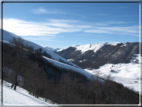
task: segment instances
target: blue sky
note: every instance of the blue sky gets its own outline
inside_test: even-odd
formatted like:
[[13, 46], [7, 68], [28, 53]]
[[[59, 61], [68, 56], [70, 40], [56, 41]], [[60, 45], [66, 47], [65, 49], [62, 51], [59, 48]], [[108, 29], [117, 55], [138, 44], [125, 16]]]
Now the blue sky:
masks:
[[46, 46], [54, 48], [64, 48], [73, 45], [82, 45], [99, 43], [106, 42], [139, 42], [139, 3], [3, 3], [3, 29], [4, 29], [17, 35], [23, 37], [23, 38], [38, 44], [44, 47]]

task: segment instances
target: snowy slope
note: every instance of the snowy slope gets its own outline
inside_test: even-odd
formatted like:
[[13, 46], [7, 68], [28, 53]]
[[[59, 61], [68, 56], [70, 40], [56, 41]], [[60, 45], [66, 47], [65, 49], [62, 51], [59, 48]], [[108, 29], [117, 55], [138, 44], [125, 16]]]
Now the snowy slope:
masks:
[[98, 69], [91, 70], [85, 69], [86, 70], [90, 72], [91, 71], [95, 73], [96, 71], [100, 71], [102, 74], [107, 75], [115, 76], [120, 77], [126, 78], [137, 79], [141, 78], [141, 58], [140, 54], [134, 54], [134, 57], [132, 58], [130, 63], [126, 63], [110, 64], [106, 64], [102, 66]]
[[[55, 65], [61, 67], [71, 70], [73, 70], [82, 74], [86, 76], [88, 79], [92, 77], [94, 75], [82, 69], [79, 69], [72, 66], [66, 65], [68, 64], [61, 63], [57, 61], [51, 59], [44, 56], [42, 57], [44, 58], [49, 62], [50, 62]], [[101, 79], [97, 79], [101, 82], [105, 82]], [[93, 78], [96, 79], [96, 77]]]
[[[84, 75], [88, 77], [89, 79], [92, 75], [93, 77], [93, 75], [85, 71], [81, 68], [74, 64], [61, 57], [53, 52], [38, 45], [29, 41], [25, 40], [24, 39], [24, 43], [32, 46], [36, 49], [42, 48], [43, 50], [44, 51], [45, 51], [52, 56], [52, 59], [51, 59], [44, 57], [45, 58], [50, 62], [51, 62], [60, 67], [61, 67], [74, 70], [75, 71], [79, 72]], [[3, 31], [3, 36], [4, 34], [3, 39], [4, 41], [8, 41], [14, 37], [18, 38], [19, 37], [15, 35], [6, 31]], [[65, 64], [61, 62], [59, 62], [61, 59], [62, 61], [68, 63], [66, 64]], [[74, 66], [69, 66], [72, 65]], [[71, 64], [69, 65], [67, 64]], [[101, 79], [100, 81], [102, 81]]]
[[[34, 47], [34, 49], [37, 49], [42, 48], [43, 50], [44, 51], [45, 51], [52, 56], [52, 59], [54, 59], [58, 61], [60, 60], [64, 61], [64, 62], [74, 66], [78, 68], [81, 68], [76, 65], [70, 62], [56, 54], [54, 52], [47, 49], [39, 45], [24, 39], [24, 44], [27, 44]], [[18, 36], [7, 31], [3, 30], [3, 41], [8, 41], [14, 37], [18, 38]]]
[[10, 86], [11, 84], [7, 82], [4, 81], [3, 84], [3, 105], [6, 106], [42, 106], [51, 107], [55, 106], [54, 107], [58, 105], [56, 104], [52, 104], [51, 101], [48, 100], [47, 102], [43, 101], [43, 100], [42, 98], [38, 99], [28, 94], [28, 91], [19, 87], [18, 86], [16, 91], [10, 88]]
[[107, 77], [105, 76], [111, 75], [111, 79], [114, 81], [119, 82], [117, 83], [122, 83], [123, 85], [128, 87], [131, 88], [132, 88], [136, 91], [141, 93], [142, 95], [142, 91], [140, 90], [141, 80], [141, 64], [139, 63], [130, 63], [126, 64], [124, 63], [121, 63], [117, 64], [106, 64], [102, 66], [98, 69], [88, 70], [90, 69], [84, 69], [87, 71], [93, 74], [96, 74], [98, 71], [100, 75], [98, 76], [105, 78]]
[[[141, 65], [139, 64], [127, 63], [129, 64], [120, 63], [118, 64], [106, 64], [103, 66], [102, 66], [98, 69], [91, 70], [85, 69], [86, 70], [93, 73], [94, 72], [95, 74], [96, 71], [100, 71], [102, 74], [107, 75], [115, 76], [119, 77], [128, 78], [135, 79], [139, 79], [141, 75], [140, 68], [141, 70]], [[112, 73], [111, 71], [112, 69]]]
[[[102, 43], [91, 44], [83, 45], [76, 45], [70, 46], [76, 48], [76, 51], [81, 51], [82, 54], [90, 50], [92, 50], [96, 53], [100, 48], [106, 45], [110, 45], [114, 46], [118, 44], [119, 44], [119, 42], [115, 43], [109, 43], [106, 42]], [[57, 50], [57, 52], [63, 51], [64, 50], [68, 48]]]

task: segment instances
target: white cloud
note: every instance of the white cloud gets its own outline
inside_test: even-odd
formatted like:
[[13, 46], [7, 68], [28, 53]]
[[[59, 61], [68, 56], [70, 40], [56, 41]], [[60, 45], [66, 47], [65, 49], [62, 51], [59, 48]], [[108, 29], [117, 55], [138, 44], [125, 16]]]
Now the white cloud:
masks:
[[65, 13], [61, 10], [57, 9], [49, 9], [51, 10], [47, 9], [43, 8], [44, 7], [39, 7], [38, 9], [34, 9], [31, 11], [35, 14], [63, 14]]
[[53, 22], [32, 22], [16, 19], [3, 19], [3, 29], [4, 29], [17, 35], [22, 36], [51, 36], [64, 32], [72, 32], [81, 31], [81, 29], [77, 28], [73, 28], [75, 27], [68, 24], [69, 23], [65, 23], [57, 22], [59, 23]]
[[97, 29], [88, 29], [90, 30], [85, 30], [85, 32], [92, 33], [112, 33], [110, 32], [105, 30]]
[[23, 36], [39, 36], [46, 35], [48, 36], [56, 34], [60, 31], [59, 30], [58, 28], [53, 28], [46, 26], [41, 23], [30, 22], [22, 20], [14, 19], [3, 19], [3, 29], [4, 29], [11, 32], [15, 33], [16, 35]]
[[[47, 21], [43, 22], [32, 22], [23, 20], [8, 18], [10, 19], [3, 19], [3, 28], [8, 31], [20, 36], [55, 36], [60, 33], [69, 32], [67, 33], [75, 32], [79, 32], [79, 31], [87, 33], [105, 34], [116, 34], [123, 35], [140, 36], [138, 35], [139, 31], [137, 30], [139, 30], [138, 26], [128, 26], [130, 27], [120, 26], [120, 25], [124, 23], [124, 22], [119, 21], [103, 22], [104, 25], [99, 25], [96, 23], [92, 23], [75, 20], [71, 20], [55, 19], [48, 19]], [[114, 27], [113, 27], [110, 25], [112, 22]], [[113, 23], [116, 23], [116, 26], [114, 26], [115, 24]], [[119, 24], [119, 27], [118, 25]]]
[[47, 37], [43, 36], [45, 37], [41, 36], [37, 37], [36, 38], [32, 36], [30, 37], [24, 37], [28, 40], [32, 40], [45, 41], [53, 41], [54, 39], [54, 37]]
[[92, 33], [100, 33], [113, 34], [126, 35], [137, 36], [135, 35], [139, 36], [138, 32], [139, 34], [139, 27], [137, 26], [123, 27], [111, 27], [107, 26], [109, 27], [94, 27], [94, 29], [85, 30], [85, 32]]
[[103, 26], [115, 25], [124, 24], [132, 23], [134, 22], [130, 22], [118, 21], [104, 21], [106, 22], [97, 23], [94, 25]]
[[66, 19], [46, 19], [52, 22], [56, 22], [57, 24], [57, 22], [64, 23], [77, 23], [81, 21], [69, 19], [68, 20]]

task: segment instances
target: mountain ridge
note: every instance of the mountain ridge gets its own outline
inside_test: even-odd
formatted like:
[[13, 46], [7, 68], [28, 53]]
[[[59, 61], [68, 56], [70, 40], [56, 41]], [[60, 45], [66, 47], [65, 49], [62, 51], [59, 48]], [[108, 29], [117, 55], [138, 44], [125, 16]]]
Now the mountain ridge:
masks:
[[[93, 74], [90, 73], [86, 71], [78, 66], [74, 64], [69, 61], [68, 61], [55, 53], [36, 44], [21, 38], [22, 39], [24, 44], [31, 46], [35, 47], [33, 48], [35, 49], [39, 49], [41, 48], [42, 50], [47, 52], [47, 54], [51, 55], [51, 59], [50, 57], [48, 58], [45, 56], [43, 56], [44, 59], [48, 61], [49, 64], [49, 62], [54, 66], [56, 66], [61, 67], [70, 71], [74, 71], [83, 75], [88, 78], [88, 79], [92, 77]], [[3, 43], [9, 43], [9, 39], [10, 41], [13, 37], [20, 38], [19, 36], [13, 34], [3, 30], [3, 36], [4, 34], [3, 39]], [[104, 81], [100, 79], [98, 79], [101, 81]], [[95, 76], [94, 78], [96, 78]]]
[[[29, 46], [33, 46], [35, 50], [36, 49], [39, 49], [40, 48], [44, 51], [45, 51], [49, 54], [50, 54], [53, 59], [58, 61], [62, 61], [67, 64], [71, 65], [78, 68], [81, 68], [79, 67], [74, 64], [70, 62], [58, 55], [54, 53], [54, 52], [47, 49], [37, 44], [30, 41], [26, 40], [22, 38], [24, 42], [24, 44], [28, 44]], [[15, 37], [18, 38], [20, 37], [10, 32], [3, 30], [2, 29], [3, 33], [3, 38], [2, 36], [3, 41], [9, 42], [9, 40], [12, 40], [14, 36]]]
[[139, 42], [127, 42], [125, 43], [111, 43], [113, 44], [105, 43], [94, 44], [92, 45], [90, 44], [78, 46], [71, 46], [65, 49], [59, 50], [54, 53], [57, 53], [59, 55], [81, 67], [84, 69], [88, 68], [92, 69], [96, 69], [103, 65], [107, 63], [117, 64], [118, 63], [129, 63], [134, 54], [139, 54]]

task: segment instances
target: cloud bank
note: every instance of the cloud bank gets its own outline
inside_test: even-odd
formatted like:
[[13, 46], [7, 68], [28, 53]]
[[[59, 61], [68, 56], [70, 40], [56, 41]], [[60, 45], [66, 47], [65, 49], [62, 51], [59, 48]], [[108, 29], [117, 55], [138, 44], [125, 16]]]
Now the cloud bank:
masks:
[[[67, 19], [69, 20], [59, 19], [47, 19], [47, 21], [43, 22], [33, 22], [24, 20], [9, 18], [5, 19], [3, 19], [3, 29], [4, 29], [17, 35], [22, 36], [55, 36], [58, 34], [62, 33], [81, 32], [97, 34], [111, 34], [124, 35], [139, 36], [139, 27], [135, 25], [131, 26], [120, 26], [122, 24], [126, 22], [123, 22], [117, 21], [102, 23], [93, 23], [85, 22], [77, 20], [73, 20]], [[116, 26], [118, 25], [119, 23], [119, 26]]]

